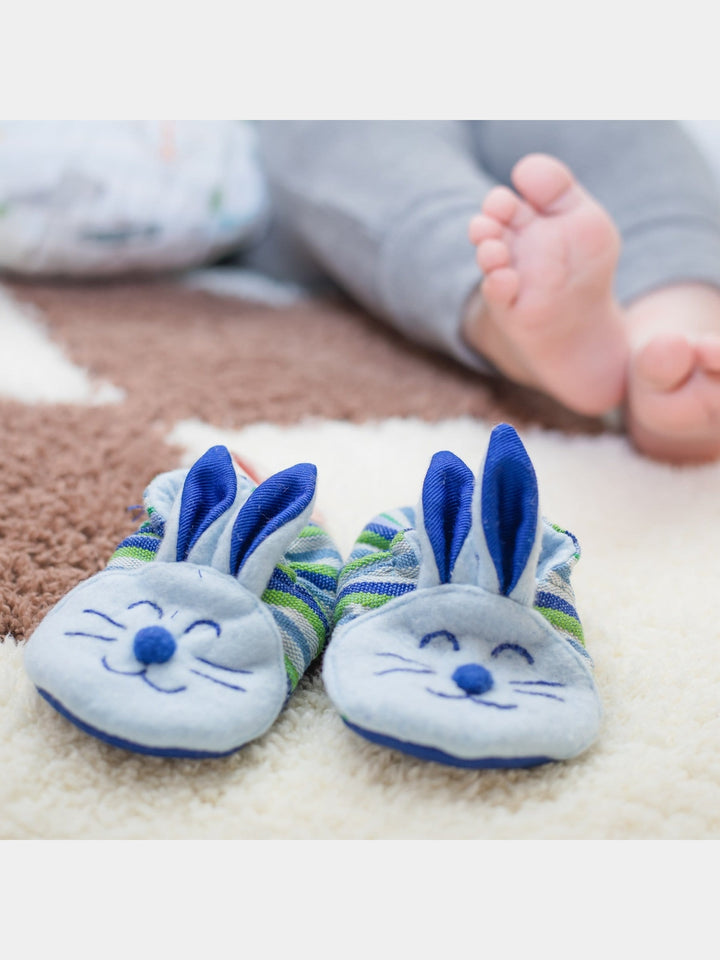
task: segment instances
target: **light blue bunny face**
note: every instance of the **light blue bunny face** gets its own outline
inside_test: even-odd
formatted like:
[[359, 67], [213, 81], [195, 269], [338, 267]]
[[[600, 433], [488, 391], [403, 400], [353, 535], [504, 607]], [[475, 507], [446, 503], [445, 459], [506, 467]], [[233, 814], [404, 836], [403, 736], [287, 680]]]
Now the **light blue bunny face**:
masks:
[[102, 572], [74, 589], [40, 625], [26, 651], [26, 668], [39, 690], [70, 718], [111, 742], [160, 751], [221, 754], [264, 732], [276, 717], [287, 695], [282, 646], [272, 618], [257, 597], [220, 572], [195, 565], [154, 563], [140, 570]]
[[146, 493], [147, 506], [162, 523], [162, 537], [141, 537], [127, 551], [153, 555], [130, 568], [111, 567], [72, 590], [45, 618], [26, 645], [24, 665], [41, 694], [61, 713], [88, 732], [113, 744], [140, 752], [177, 756], [215, 756], [229, 753], [264, 733], [278, 716], [289, 692], [281, 632], [262, 597], [276, 566], [309, 518], [314, 497], [316, 470], [312, 464], [299, 464], [272, 476], [255, 488], [237, 468], [227, 448], [214, 446], [187, 471], [174, 471], [157, 476]]
[[343, 717], [353, 725], [399, 742], [432, 749], [469, 762], [477, 758], [566, 758], [585, 748], [595, 736], [601, 710], [591, 675], [582, 657], [557, 635], [539, 614], [473, 587], [448, 585], [434, 589], [431, 603], [427, 591], [420, 591], [392, 603], [386, 609], [358, 618], [332, 641], [325, 658], [325, 678], [336, 702], [342, 703]]
[[572, 603], [539, 588], [538, 570], [547, 578], [576, 557], [576, 541], [542, 521], [534, 467], [514, 428], [501, 424], [493, 430], [484, 464], [477, 479], [463, 462], [448, 450], [434, 454], [425, 477], [415, 525], [401, 532], [415, 563], [391, 551], [380, 552], [375, 563], [366, 538], [359, 540], [358, 564], [350, 564], [337, 594], [365, 611], [340, 620], [326, 655], [323, 674], [328, 693], [347, 723], [366, 738], [425, 758], [463, 766], [523, 766], [572, 757], [590, 745], [597, 733], [602, 710], [587, 659], [534, 608], [536, 594], [554, 612], [578, 622]]

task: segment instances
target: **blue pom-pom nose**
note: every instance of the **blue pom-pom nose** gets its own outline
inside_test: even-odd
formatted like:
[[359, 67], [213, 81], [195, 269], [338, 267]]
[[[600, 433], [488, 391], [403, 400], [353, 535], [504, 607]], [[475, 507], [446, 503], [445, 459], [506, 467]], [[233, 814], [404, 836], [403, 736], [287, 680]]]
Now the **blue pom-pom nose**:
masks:
[[173, 637], [168, 630], [159, 626], [150, 626], [141, 629], [136, 633], [133, 646], [134, 654], [139, 661], [147, 665], [155, 663], [165, 663], [174, 655], [177, 646]]
[[492, 688], [494, 682], [491, 673], [481, 665], [472, 663], [459, 666], [452, 675], [453, 682], [469, 695], [477, 695], [485, 693]]

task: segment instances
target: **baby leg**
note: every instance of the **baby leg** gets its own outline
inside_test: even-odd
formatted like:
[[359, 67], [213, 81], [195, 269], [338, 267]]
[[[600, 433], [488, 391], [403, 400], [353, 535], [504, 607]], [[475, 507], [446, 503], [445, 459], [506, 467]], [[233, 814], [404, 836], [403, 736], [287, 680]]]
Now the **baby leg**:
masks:
[[259, 125], [261, 149], [273, 196], [279, 231], [291, 234], [341, 287], [371, 312], [389, 322], [408, 337], [448, 354], [474, 369], [487, 372], [492, 369], [463, 339], [461, 325], [467, 302], [480, 282], [473, 250], [467, 239], [467, 225], [483, 198], [496, 183], [476, 162], [468, 129], [460, 122], [336, 122], [276, 121]]
[[[563, 166], [543, 157], [518, 169], [520, 202], [505, 188], [497, 190], [498, 180], [484, 167], [473, 135], [484, 123], [437, 122], [278, 122], [260, 125], [261, 144], [278, 212], [328, 273], [368, 309], [388, 320], [408, 337], [436, 347], [478, 370], [501, 372], [510, 379], [544, 391], [580, 413], [599, 414], [620, 402], [626, 369], [627, 340], [611, 290], [618, 245], [617, 232], [608, 217]], [[486, 197], [496, 233], [480, 256], [480, 270], [467, 236], [468, 224]], [[520, 309], [510, 308], [508, 286], [521, 276]], [[520, 267], [509, 276], [508, 243]]]

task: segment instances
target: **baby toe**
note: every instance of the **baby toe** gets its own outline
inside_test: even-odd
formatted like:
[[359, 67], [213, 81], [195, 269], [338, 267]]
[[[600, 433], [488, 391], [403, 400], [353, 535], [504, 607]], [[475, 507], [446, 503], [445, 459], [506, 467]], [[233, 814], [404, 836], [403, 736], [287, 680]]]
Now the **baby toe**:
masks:
[[508, 247], [503, 241], [495, 239], [489, 239], [484, 241], [478, 246], [477, 255], [477, 260], [479, 265], [484, 272], [488, 273], [499, 268], [506, 267], [510, 264], [510, 253]]

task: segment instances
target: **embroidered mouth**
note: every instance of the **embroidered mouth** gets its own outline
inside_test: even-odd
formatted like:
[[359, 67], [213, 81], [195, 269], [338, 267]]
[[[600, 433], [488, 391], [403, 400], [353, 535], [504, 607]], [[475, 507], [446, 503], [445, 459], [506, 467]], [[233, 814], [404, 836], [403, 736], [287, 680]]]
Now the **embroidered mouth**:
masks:
[[471, 700], [473, 703], [505, 710], [513, 709], [517, 709], [517, 705], [509, 704], [500, 704], [493, 701], [482, 699], [480, 696], [467, 693], [457, 694], [457, 695], [445, 693], [426, 687], [425, 690], [433, 695], [446, 699], [465, 700]]
[[[171, 689], [161, 687], [151, 681], [147, 676], [147, 667], [134, 671], [119, 670], [111, 666], [104, 655], [101, 662], [105, 669], [114, 674], [131, 677], [138, 677], [156, 691], [169, 694], [182, 692], [188, 689], [186, 685]], [[239, 692], [247, 692], [246, 688], [210, 675], [195, 669], [190, 668], [190, 672], [211, 682]], [[236, 674], [251, 674], [252, 671], [237, 669], [223, 666], [202, 658], [195, 658], [199, 661], [217, 669]]]
[[159, 692], [170, 694], [178, 693], [186, 690], [188, 686], [182, 686], [172, 689], [163, 688], [157, 685], [147, 678], [147, 668], [137, 671], [124, 671], [114, 668], [109, 665], [105, 656], [103, 656], [101, 662], [104, 668], [110, 672], [119, 675], [130, 677], [138, 677], [153, 689]]

